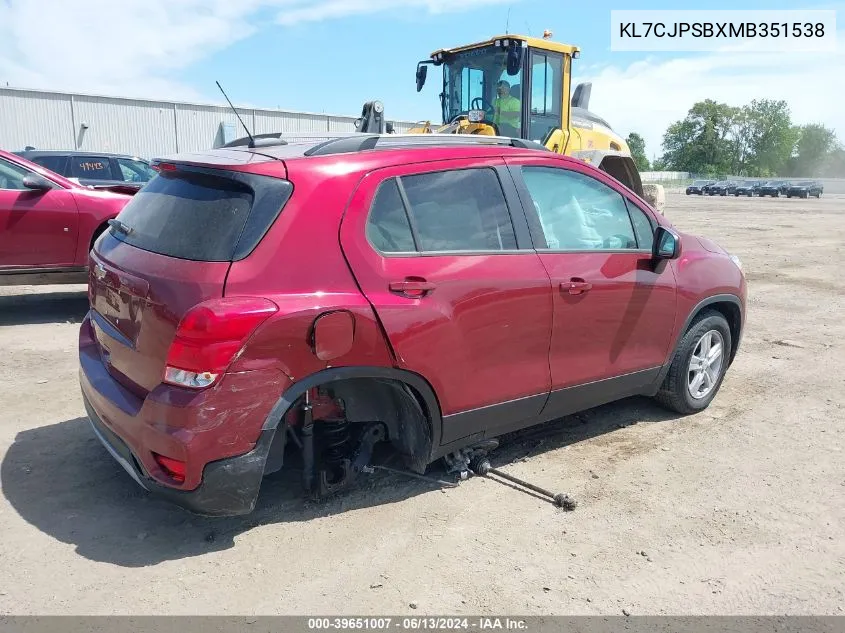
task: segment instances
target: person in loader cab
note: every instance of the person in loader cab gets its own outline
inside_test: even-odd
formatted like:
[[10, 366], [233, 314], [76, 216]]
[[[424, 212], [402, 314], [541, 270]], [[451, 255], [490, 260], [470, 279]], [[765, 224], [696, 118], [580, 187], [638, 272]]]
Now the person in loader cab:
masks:
[[497, 85], [497, 95], [493, 103], [494, 112], [493, 117], [493, 122], [498, 126], [500, 135], [512, 137], [520, 137], [519, 130], [521, 122], [521, 107], [520, 100], [510, 94], [511, 86], [506, 80], [500, 80]]

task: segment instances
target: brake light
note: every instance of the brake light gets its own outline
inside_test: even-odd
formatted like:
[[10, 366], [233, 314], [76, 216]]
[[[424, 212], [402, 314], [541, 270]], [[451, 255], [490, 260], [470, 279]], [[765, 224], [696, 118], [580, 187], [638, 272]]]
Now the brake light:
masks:
[[191, 308], [181, 319], [167, 357], [164, 378], [166, 383], [193, 388], [205, 388], [212, 384], [228, 367], [242, 348], [247, 339], [265, 320], [278, 311], [278, 306], [265, 298], [233, 297], [205, 301]]
[[153, 452], [152, 454], [155, 461], [169, 477], [180, 483], [185, 482], [186, 468], [186, 462], [167, 457]]

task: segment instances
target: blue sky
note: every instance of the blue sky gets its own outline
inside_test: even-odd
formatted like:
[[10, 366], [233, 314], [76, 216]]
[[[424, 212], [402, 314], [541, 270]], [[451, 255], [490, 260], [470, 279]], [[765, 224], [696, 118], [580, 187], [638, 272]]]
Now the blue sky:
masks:
[[[649, 154], [659, 154], [662, 132], [697, 100], [708, 97], [740, 105], [754, 98], [787, 98], [797, 122], [821, 122], [835, 128], [845, 141], [845, 109], [841, 108], [845, 70], [842, 5], [780, 1], [734, 3], [725, 1], [690, 2], [686, 8], [737, 9], [839, 8], [840, 45], [837, 54], [737, 54], [630, 53], [610, 52], [610, 9], [676, 9], [678, 2], [630, 2], [539, 0], [161, 0], [76, 0], [62, 4], [48, 0], [0, 0], [0, 81], [3, 85], [221, 103], [214, 81], [219, 80], [236, 104], [356, 115], [366, 99], [381, 98], [390, 118], [415, 120], [439, 117], [437, 81], [430, 81], [419, 95], [414, 88], [415, 63], [437, 48], [485, 39], [505, 31], [508, 18], [510, 31], [538, 35], [550, 28], [555, 40], [580, 45], [583, 57], [575, 62], [575, 80], [593, 80], [591, 107], [624, 134], [637, 130], [646, 137]], [[45, 13], [54, 16], [47, 27], [31, 28]]]

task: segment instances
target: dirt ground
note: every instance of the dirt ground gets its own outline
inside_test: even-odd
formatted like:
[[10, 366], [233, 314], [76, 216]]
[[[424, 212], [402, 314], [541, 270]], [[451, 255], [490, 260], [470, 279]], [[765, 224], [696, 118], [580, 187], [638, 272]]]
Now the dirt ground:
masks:
[[142, 492], [96, 441], [85, 420], [77, 379], [76, 336], [87, 305], [84, 287], [0, 288], [0, 614], [621, 614], [842, 614], [845, 603], [845, 319], [845, 196], [813, 200], [706, 198], [669, 194], [666, 213], [680, 229], [706, 234], [742, 257], [749, 280], [749, 318], [739, 355], [712, 407], [698, 415], [679, 420], [644, 398], [616, 403], [525, 432], [497, 452], [496, 465], [548, 488], [573, 494], [580, 506], [571, 513], [492, 481], [474, 478], [451, 490], [391, 474], [373, 474], [358, 489], [322, 505], [304, 504], [285, 478], [266, 480], [256, 513], [244, 518], [215, 520], [196, 517]]

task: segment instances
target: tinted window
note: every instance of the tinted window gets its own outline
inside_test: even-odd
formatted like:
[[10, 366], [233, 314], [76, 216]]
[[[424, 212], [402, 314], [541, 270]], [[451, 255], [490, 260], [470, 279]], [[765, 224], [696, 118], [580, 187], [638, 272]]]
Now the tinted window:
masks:
[[653, 237], [654, 227], [646, 213], [633, 204], [629, 202], [627, 206], [634, 229], [639, 249], [651, 250], [653, 243]]
[[402, 177], [400, 182], [405, 191], [414, 223], [419, 248], [424, 251], [496, 251], [516, 249], [516, 239], [514, 230], [501, 186], [494, 170], [485, 168], [448, 171]]
[[381, 185], [374, 200], [367, 224], [367, 237], [376, 249], [383, 252], [412, 252], [416, 250], [406, 211], [400, 196], [396, 179], [390, 179]]
[[118, 158], [117, 163], [124, 181], [131, 182], [144, 183], [152, 179], [156, 173], [148, 164], [143, 161], [123, 158]]
[[72, 156], [70, 160], [72, 176], [76, 178], [98, 180], [109, 180], [113, 179], [109, 159], [105, 157], [87, 156]]
[[4, 159], [0, 158], [0, 189], [11, 190], [21, 190], [26, 189], [23, 184], [23, 180], [30, 172], [25, 169], [14, 164]]
[[174, 174], [164, 173], [151, 181], [131, 199], [117, 218], [132, 230], [127, 234], [110, 229], [115, 237], [142, 249], [174, 257], [199, 261], [227, 261], [245, 255], [242, 242], [250, 241], [249, 251], [258, 242], [275, 219], [291, 193], [292, 187], [288, 182], [273, 178], [251, 177], [256, 182], [267, 182], [259, 197], [255, 193], [254, 188], [242, 182], [222, 176], [180, 171]]
[[52, 171], [61, 175], [66, 175], [67, 156], [50, 155], [46, 156], [39, 156], [32, 159], [32, 161]]
[[539, 217], [548, 248], [559, 250], [637, 249], [636, 239], [623, 197], [611, 188], [588, 176], [572, 171], [554, 168], [525, 167], [521, 170]]

